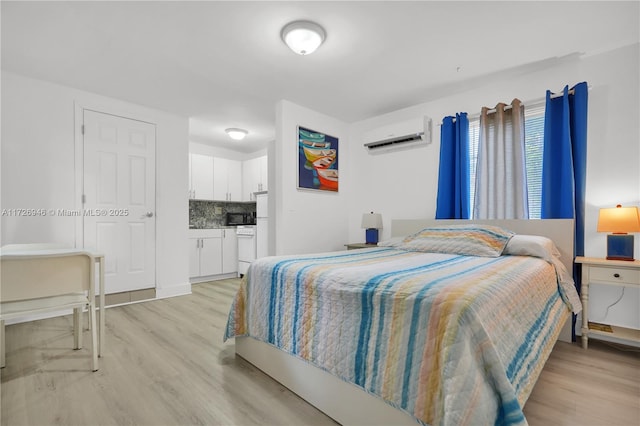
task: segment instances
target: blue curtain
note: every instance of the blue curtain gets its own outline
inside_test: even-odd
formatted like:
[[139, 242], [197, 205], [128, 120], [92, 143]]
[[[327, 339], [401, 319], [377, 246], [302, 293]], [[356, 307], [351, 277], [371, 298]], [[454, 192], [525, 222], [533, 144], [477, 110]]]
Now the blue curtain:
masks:
[[470, 187], [468, 120], [466, 113], [458, 113], [455, 117], [449, 116], [444, 118], [441, 129], [440, 157], [436, 215], [436, 219], [470, 219], [470, 202], [469, 185]]
[[[584, 228], [586, 173], [588, 86], [586, 82], [582, 82], [572, 88], [573, 93], [569, 94], [568, 85], [564, 88], [562, 96], [552, 98], [551, 92], [547, 90], [546, 99], [542, 180], [541, 218], [575, 218], [574, 247], [574, 256], [584, 256]], [[581, 269], [574, 264], [574, 279], [579, 293], [581, 285]]]

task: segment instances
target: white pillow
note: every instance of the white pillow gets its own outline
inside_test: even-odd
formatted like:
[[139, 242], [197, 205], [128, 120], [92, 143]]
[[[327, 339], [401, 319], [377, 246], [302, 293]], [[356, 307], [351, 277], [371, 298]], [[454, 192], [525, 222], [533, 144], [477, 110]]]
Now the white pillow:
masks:
[[510, 255], [529, 256], [541, 258], [552, 264], [554, 259], [555, 258], [560, 258], [560, 253], [552, 240], [543, 236], [529, 235], [524, 235], [516, 234], [508, 242], [503, 252], [503, 255]]
[[405, 238], [397, 247], [403, 250], [471, 256], [490, 257], [498, 257], [502, 254], [507, 243], [514, 233], [496, 226], [477, 224], [455, 224], [429, 227]]

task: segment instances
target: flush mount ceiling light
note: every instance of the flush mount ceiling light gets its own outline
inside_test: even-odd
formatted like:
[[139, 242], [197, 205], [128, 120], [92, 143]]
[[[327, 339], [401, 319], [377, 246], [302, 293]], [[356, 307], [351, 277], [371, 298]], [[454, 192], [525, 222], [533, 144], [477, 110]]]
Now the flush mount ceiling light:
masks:
[[283, 40], [296, 54], [303, 55], [307, 55], [312, 53], [325, 41], [325, 31], [321, 26], [313, 22], [307, 21], [295, 21], [288, 24], [282, 29], [281, 36]]
[[245, 138], [245, 136], [249, 133], [246, 130], [238, 128], [229, 128], [225, 129], [225, 131], [229, 136], [230, 137], [235, 140], [241, 140]]

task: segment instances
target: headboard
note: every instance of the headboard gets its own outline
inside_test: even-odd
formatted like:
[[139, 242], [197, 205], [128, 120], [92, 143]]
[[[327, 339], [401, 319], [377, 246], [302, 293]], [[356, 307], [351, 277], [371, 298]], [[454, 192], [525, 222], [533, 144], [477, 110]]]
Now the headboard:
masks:
[[408, 220], [391, 220], [391, 237], [397, 237], [409, 235], [419, 231], [425, 227], [432, 226], [454, 224], [464, 224], [473, 223], [495, 225], [519, 234], [537, 235], [544, 236], [553, 240], [561, 253], [561, 259], [568, 271], [572, 271], [573, 266], [574, 240], [574, 219], [556, 219], [524, 220], [511, 219], [499, 220], [447, 220], [425, 219], [410, 219]]

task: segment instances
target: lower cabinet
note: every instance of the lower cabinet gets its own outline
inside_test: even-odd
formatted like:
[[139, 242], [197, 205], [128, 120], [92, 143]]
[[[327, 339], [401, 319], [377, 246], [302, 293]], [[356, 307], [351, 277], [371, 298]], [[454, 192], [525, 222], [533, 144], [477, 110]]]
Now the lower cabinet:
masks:
[[234, 229], [209, 229], [189, 230], [189, 278], [212, 277], [217, 275], [230, 274], [235, 274], [237, 271], [237, 238]]
[[228, 229], [223, 229], [222, 250], [222, 274], [235, 273], [238, 271], [238, 247], [236, 230], [227, 228]]
[[222, 229], [208, 229], [206, 230], [189, 230], [190, 254], [190, 278], [213, 275], [222, 274]]

